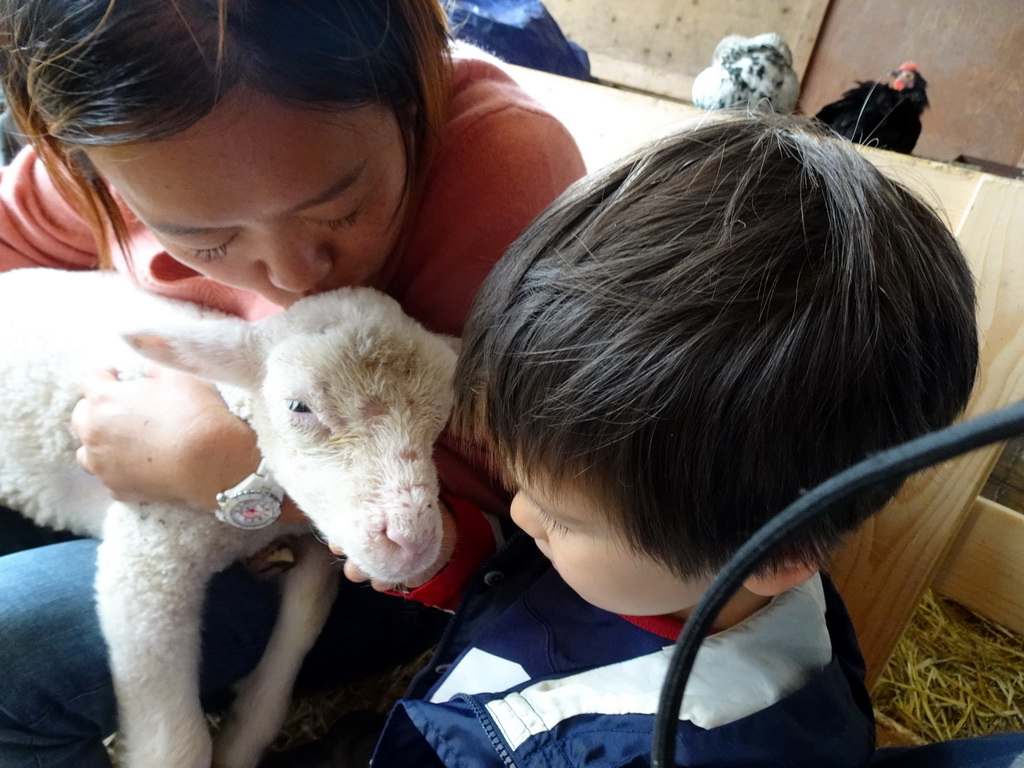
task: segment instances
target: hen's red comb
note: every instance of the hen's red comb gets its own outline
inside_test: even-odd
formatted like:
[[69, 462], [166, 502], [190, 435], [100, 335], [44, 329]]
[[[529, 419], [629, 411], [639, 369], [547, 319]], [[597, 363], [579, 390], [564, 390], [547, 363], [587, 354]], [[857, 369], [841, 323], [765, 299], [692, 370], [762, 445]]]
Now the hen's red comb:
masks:
[[916, 72], [920, 71], [916, 63], [912, 61], [907, 61], [900, 65], [898, 71], [908, 70], [912, 70]]

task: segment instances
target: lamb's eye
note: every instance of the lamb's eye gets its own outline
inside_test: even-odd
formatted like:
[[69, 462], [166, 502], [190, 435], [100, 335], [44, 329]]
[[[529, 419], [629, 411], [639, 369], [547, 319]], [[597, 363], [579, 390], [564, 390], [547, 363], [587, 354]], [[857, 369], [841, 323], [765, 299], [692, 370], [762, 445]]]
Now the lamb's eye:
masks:
[[287, 408], [291, 411], [297, 413], [310, 413], [311, 409], [303, 401], [291, 399], [286, 401]]

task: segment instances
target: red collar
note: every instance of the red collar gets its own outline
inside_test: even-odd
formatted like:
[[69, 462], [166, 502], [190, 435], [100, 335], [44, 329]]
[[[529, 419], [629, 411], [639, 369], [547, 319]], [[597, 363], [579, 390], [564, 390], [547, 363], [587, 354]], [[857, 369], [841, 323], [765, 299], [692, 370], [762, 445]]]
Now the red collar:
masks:
[[647, 631], [665, 638], [671, 641], [676, 641], [683, 628], [684, 623], [680, 620], [668, 615], [646, 616], [638, 616], [620, 615], [623, 619]]

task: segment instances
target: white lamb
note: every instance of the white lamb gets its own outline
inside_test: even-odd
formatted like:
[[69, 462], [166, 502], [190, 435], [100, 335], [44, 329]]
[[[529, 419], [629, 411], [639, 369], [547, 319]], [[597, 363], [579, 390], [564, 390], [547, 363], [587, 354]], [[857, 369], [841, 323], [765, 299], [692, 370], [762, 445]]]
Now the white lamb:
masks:
[[[75, 463], [77, 442], [68, 424], [86, 370], [114, 366], [123, 377], [140, 375], [144, 362], [119, 337], [126, 328], [142, 328], [124, 336], [145, 357], [218, 382], [230, 409], [251, 422], [269, 469], [314, 523], [321, 539], [345, 551], [367, 576], [398, 584], [421, 572], [437, 558], [442, 534], [432, 446], [449, 416], [454, 359], [453, 341], [430, 333], [405, 315], [395, 301], [371, 289], [342, 289], [303, 300], [278, 316], [251, 324], [145, 294], [114, 274], [26, 269], [0, 275], [0, 502], [45, 525], [103, 539], [98, 551], [97, 604], [118, 698], [120, 763], [134, 768], [251, 768], [282, 725], [297, 669], [322, 627], [339, 582], [335, 559], [304, 525], [278, 523], [258, 531], [239, 530], [216, 520], [212, 513], [172, 504], [113, 504], [104, 487]], [[263, 661], [241, 686], [225, 729], [213, 748], [198, 698], [199, 628], [205, 586], [211, 576], [237, 559], [256, 553], [282, 535], [305, 535], [293, 544], [298, 563], [282, 577], [282, 609]]]

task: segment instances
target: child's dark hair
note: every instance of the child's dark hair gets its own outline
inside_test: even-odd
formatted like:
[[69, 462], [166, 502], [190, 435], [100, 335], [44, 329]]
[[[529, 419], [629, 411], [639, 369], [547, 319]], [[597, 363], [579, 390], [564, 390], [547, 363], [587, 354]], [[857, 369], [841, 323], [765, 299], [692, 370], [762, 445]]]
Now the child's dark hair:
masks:
[[[978, 355], [973, 279], [958, 244], [937, 215], [904, 187], [885, 177], [847, 143], [823, 137], [797, 118], [728, 118], [677, 133], [570, 187], [513, 245], [486, 281], [471, 312], [457, 374], [457, 426], [487, 443], [512, 483], [523, 479], [551, 493], [569, 485], [591, 494], [632, 548], [663, 562], [685, 579], [714, 573], [751, 534], [801, 492], [876, 451], [948, 424], [963, 410], [973, 385]], [[897, 489], [893, 486], [818, 524], [768, 567], [791, 561], [822, 565], [843, 535], [880, 508]]]

